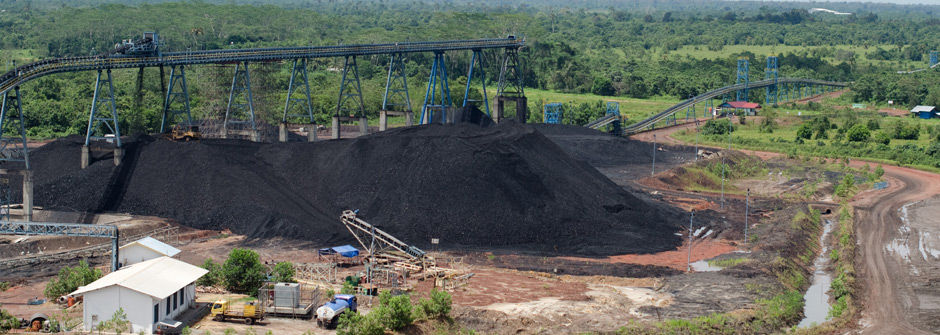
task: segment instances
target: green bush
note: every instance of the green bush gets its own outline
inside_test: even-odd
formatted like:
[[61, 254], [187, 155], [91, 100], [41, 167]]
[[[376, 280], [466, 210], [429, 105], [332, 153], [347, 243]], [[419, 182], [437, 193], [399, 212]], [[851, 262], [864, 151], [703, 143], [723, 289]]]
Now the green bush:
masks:
[[51, 279], [44, 289], [44, 295], [51, 300], [68, 294], [78, 289], [78, 287], [87, 285], [102, 277], [102, 270], [90, 268], [86, 261], [81, 260], [78, 266], [72, 267], [65, 267], [60, 270], [57, 278]]
[[856, 124], [847, 131], [846, 135], [848, 140], [854, 142], [858, 142], [867, 141], [870, 137], [870, 132], [866, 126], [862, 124]]
[[221, 270], [221, 266], [213, 261], [211, 258], [206, 259], [201, 267], [209, 271], [207, 274], [197, 280], [197, 285], [206, 286], [224, 286], [224, 278]]
[[18, 329], [20, 325], [20, 321], [14, 316], [7, 312], [6, 310], [0, 309], [0, 334], [4, 334], [13, 329]]
[[730, 119], [721, 119], [717, 120], [711, 120], [707, 121], [705, 125], [701, 129], [701, 135], [719, 135], [728, 134], [729, 130], [732, 132], [736, 129], [731, 124]]
[[448, 317], [452, 307], [452, 298], [450, 294], [444, 291], [439, 291], [435, 289], [430, 292], [430, 299], [421, 299], [418, 303], [417, 308], [417, 312], [419, 316], [430, 319], [444, 317]]
[[[390, 291], [385, 291], [379, 294], [380, 306], [382, 309], [381, 320], [383, 325], [390, 330], [399, 330], [410, 324], [414, 321], [414, 308], [409, 297], [405, 295], [391, 296]], [[373, 311], [374, 314], [378, 309]]]
[[337, 326], [337, 335], [381, 335], [385, 333], [385, 329], [378, 317], [378, 313], [364, 316], [356, 312], [352, 312], [351, 311], [342, 314], [339, 318]]
[[226, 288], [232, 292], [254, 295], [265, 279], [265, 268], [261, 263], [258, 255], [254, 250], [235, 248], [230, 253], [228, 258], [222, 267], [222, 271]]
[[292, 283], [297, 281], [294, 279], [295, 271], [291, 262], [286, 261], [277, 263], [272, 271], [273, 281], [278, 282], [288, 282]]

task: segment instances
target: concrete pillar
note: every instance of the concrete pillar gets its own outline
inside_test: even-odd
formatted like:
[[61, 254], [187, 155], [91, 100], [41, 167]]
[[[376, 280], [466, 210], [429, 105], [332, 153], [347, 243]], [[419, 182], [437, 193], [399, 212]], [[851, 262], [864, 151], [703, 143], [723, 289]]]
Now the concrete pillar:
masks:
[[260, 142], [261, 140], [261, 135], [260, 131], [256, 130], [252, 130], [254, 131], [251, 131], [251, 140], [254, 142]]
[[339, 139], [340, 137], [340, 121], [338, 116], [333, 116], [332, 119], [332, 125], [331, 129], [332, 135], [332, 139]]
[[317, 124], [308, 124], [307, 127], [308, 132], [307, 136], [308, 142], [315, 142], [317, 139]]
[[33, 206], [33, 175], [31, 170], [23, 170], [23, 200], [22, 198], [24, 218], [28, 222], [32, 222]]
[[223, 128], [221, 131], [221, 138], [223, 139], [227, 139], [228, 137], [228, 129], [224, 127]]
[[404, 113], [405, 119], [405, 126], [413, 126], [414, 124], [414, 114], [412, 111], [408, 111]]
[[83, 169], [87, 168], [90, 164], [91, 153], [90, 152], [90, 147], [86, 145], [81, 147], [81, 168]]
[[527, 97], [518, 97], [515, 99], [516, 103], [516, 118], [518, 122], [523, 124], [527, 122]]
[[118, 147], [114, 148], [114, 162], [115, 166], [119, 166], [122, 162], [124, 154], [124, 149], [122, 148], [116, 148]]
[[388, 116], [388, 112], [384, 110], [380, 110], [379, 127], [379, 131], [383, 131], [387, 130]]
[[367, 135], [368, 133], [368, 120], [366, 117], [362, 117], [359, 121], [360, 129], [360, 134], [363, 135]]
[[497, 97], [497, 102], [495, 107], [492, 113], [492, 118], [494, 122], [498, 124], [503, 117], [504, 113], [504, 101], [502, 97]]
[[288, 135], [287, 128], [287, 124], [283, 122], [282, 122], [280, 123], [279, 124], [279, 141], [282, 142], [287, 142]]

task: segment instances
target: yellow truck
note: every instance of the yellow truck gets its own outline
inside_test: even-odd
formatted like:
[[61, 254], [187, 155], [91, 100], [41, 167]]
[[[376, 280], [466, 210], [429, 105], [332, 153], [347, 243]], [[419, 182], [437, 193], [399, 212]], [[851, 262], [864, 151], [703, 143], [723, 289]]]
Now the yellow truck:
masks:
[[225, 300], [217, 300], [212, 306], [210, 313], [214, 320], [219, 321], [225, 321], [226, 318], [243, 319], [245, 324], [250, 325], [259, 320], [263, 320], [264, 316], [264, 309], [257, 305], [254, 301], [245, 303], [237, 306], [230, 304], [230, 302]]

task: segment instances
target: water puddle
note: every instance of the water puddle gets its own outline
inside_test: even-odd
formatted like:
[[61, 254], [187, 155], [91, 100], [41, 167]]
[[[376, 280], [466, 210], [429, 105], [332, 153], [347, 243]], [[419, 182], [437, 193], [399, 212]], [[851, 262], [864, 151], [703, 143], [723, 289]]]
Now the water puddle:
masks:
[[692, 269], [696, 272], [714, 272], [718, 271], [722, 269], [721, 267], [709, 265], [707, 261], [705, 260], [702, 260], [691, 263]]
[[812, 284], [804, 296], [804, 318], [798, 325], [799, 328], [806, 328], [816, 324], [820, 324], [826, 321], [830, 307], [828, 290], [829, 292], [831, 281], [831, 275], [824, 271], [828, 258], [828, 247], [823, 244], [827, 235], [831, 232], [832, 228], [831, 220], [825, 219], [824, 230], [819, 242], [823, 245], [822, 251], [814, 262], [815, 270], [813, 274]]

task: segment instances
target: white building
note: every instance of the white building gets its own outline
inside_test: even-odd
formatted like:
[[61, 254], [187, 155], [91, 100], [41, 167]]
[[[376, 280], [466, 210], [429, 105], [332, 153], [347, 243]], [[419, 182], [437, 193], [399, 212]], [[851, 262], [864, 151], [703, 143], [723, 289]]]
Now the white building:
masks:
[[127, 244], [119, 248], [119, 255], [121, 267], [134, 264], [160, 257], [173, 257], [179, 254], [181, 250], [148, 236], [133, 242]]
[[81, 287], [70, 295], [84, 295], [83, 321], [85, 331], [92, 331], [95, 326], [104, 321], [110, 320], [112, 316], [119, 308], [123, 309], [132, 328], [130, 333], [153, 333], [157, 328], [158, 323], [174, 324], [173, 318], [189, 308], [195, 306], [195, 281], [207, 273], [205, 269], [168, 257], [161, 257], [128, 266], [109, 274], [86, 286]]

